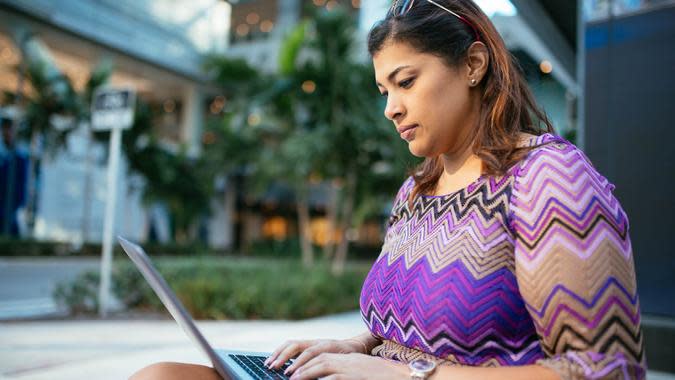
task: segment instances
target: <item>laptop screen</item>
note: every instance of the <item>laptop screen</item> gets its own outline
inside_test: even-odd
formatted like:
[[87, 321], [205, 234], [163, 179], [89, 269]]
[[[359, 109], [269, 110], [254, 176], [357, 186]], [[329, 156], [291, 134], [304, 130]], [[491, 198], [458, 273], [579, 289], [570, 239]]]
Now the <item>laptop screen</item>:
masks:
[[123, 249], [131, 259], [164, 305], [179, 325], [193, 342], [208, 356], [217, 372], [226, 380], [235, 379], [236, 375], [233, 374], [230, 369], [216, 353], [198, 329], [191, 317], [169, 286], [153, 265], [149, 258], [140, 246], [118, 236], [118, 239]]

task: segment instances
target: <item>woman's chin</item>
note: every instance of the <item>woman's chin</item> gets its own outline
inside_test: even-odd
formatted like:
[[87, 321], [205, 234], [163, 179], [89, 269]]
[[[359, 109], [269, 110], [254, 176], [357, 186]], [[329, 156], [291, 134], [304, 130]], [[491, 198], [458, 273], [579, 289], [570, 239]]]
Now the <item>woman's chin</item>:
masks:
[[408, 146], [409, 150], [413, 156], [420, 157], [428, 157], [428, 153], [424, 146], [417, 140], [413, 139], [413, 140], [408, 142]]

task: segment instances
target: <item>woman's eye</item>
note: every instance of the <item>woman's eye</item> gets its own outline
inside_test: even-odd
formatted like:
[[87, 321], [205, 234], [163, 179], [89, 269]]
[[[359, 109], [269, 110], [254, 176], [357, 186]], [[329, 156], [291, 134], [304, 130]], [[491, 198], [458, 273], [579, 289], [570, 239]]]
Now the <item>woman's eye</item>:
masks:
[[383, 97], [387, 97], [388, 95], [388, 93], [386, 92], [379, 94]]
[[412, 78], [404, 80], [400, 82], [399, 81], [399, 86], [403, 88], [409, 88], [412, 83], [414, 79], [415, 78]]

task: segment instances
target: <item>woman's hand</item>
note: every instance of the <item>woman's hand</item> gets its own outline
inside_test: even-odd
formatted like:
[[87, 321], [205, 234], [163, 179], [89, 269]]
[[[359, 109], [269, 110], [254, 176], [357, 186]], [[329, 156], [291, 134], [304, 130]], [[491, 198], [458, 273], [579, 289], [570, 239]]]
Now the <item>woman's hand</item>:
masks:
[[291, 340], [284, 343], [276, 349], [264, 363], [271, 369], [278, 369], [291, 358], [297, 357], [293, 364], [287, 369], [286, 374], [290, 374], [295, 369], [322, 353], [348, 354], [349, 353], [365, 353], [366, 345], [359, 340], [353, 339], [338, 340], [330, 339], [304, 340]]
[[346, 354], [326, 353], [322, 353], [312, 359], [304, 365], [297, 368], [291, 377], [291, 380], [305, 380], [321, 378], [327, 380], [406, 380], [410, 378], [410, 374], [408, 369], [405, 365], [387, 360], [379, 357], [355, 353]]

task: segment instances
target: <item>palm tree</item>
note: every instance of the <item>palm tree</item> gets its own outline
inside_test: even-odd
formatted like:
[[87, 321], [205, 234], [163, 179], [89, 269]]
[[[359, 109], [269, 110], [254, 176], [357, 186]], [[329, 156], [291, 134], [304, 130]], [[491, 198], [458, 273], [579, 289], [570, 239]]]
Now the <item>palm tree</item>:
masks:
[[302, 262], [304, 267], [311, 267], [315, 261], [310, 230], [309, 177], [316, 169], [315, 159], [322, 151], [326, 141], [316, 130], [311, 130], [302, 119], [306, 111], [302, 91], [307, 91], [308, 80], [302, 69], [298, 69], [298, 57], [305, 42], [306, 30], [310, 24], [303, 22], [291, 31], [283, 43], [279, 59], [279, 69], [275, 91], [270, 95], [271, 103], [271, 113], [275, 115], [277, 139], [276, 149], [270, 149], [261, 157], [260, 166], [267, 174], [264, 178], [282, 179], [293, 188], [296, 195], [296, 207]]
[[[302, 23], [289, 33], [280, 50], [279, 72], [264, 76], [241, 62], [221, 58], [211, 61], [217, 82], [230, 90], [232, 110], [216, 128], [219, 134], [214, 147], [213, 163], [231, 162], [246, 166], [255, 188], [263, 189], [273, 182], [284, 182], [295, 190], [303, 265], [310, 266], [315, 261], [309, 231], [309, 191], [312, 180], [320, 179], [330, 184], [331, 192], [328, 210], [331, 237], [335, 230], [340, 232], [339, 246], [334, 247], [329, 243], [324, 252], [325, 257], [332, 260], [333, 273], [339, 274], [343, 271], [350, 240], [349, 231], [370, 217], [380, 216], [382, 207], [400, 183], [406, 166], [407, 149], [381, 114], [383, 104], [374, 87], [374, 74], [371, 66], [357, 60], [354, 53], [356, 46], [354, 21], [344, 9], [336, 8], [330, 11], [320, 11], [310, 20]], [[250, 114], [257, 114], [255, 125], [245, 122]]]
[[[35, 217], [35, 202], [36, 198], [35, 185], [35, 173], [44, 151], [55, 154], [58, 150], [64, 146], [67, 134], [76, 127], [78, 118], [81, 114], [81, 101], [74, 89], [70, 80], [59, 70], [46, 47], [36, 38], [31, 34], [21, 30], [14, 38], [22, 53], [22, 61], [16, 68], [21, 84], [16, 93], [5, 93], [6, 99], [17, 104], [24, 112], [24, 119], [28, 128], [20, 131], [20, 136], [30, 140], [30, 159], [28, 183], [27, 212], [29, 229], [32, 235]], [[38, 151], [38, 143], [42, 139], [43, 151]], [[22, 87], [25, 82], [29, 86], [26, 92]]]
[[[341, 237], [333, 255], [332, 247], [328, 246], [325, 253], [328, 258], [332, 257], [332, 270], [336, 275], [343, 272], [351, 237], [350, 231], [356, 228], [354, 214], [358, 209], [361, 222], [369, 214], [368, 209], [360, 206], [362, 201], [378, 199], [387, 196], [400, 180], [403, 174], [405, 152], [403, 144], [395, 140], [396, 135], [381, 116], [382, 103], [374, 87], [374, 74], [371, 66], [357, 60], [355, 51], [357, 47], [354, 20], [343, 8], [338, 7], [332, 10], [321, 10], [315, 16], [310, 35], [305, 44], [309, 59], [299, 65], [297, 76], [313, 83], [313, 91], [299, 92], [299, 100], [310, 114], [305, 123], [311, 126], [312, 135], [327, 143], [315, 148], [312, 171], [320, 174], [333, 188], [328, 214], [332, 221], [328, 224], [335, 226]], [[316, 140], [310, 140], [305, 143], [314, 145]], [[374, 165], [383, 169], [373, 170]], [[372, 211], [378, 207], [368, 206]]]

